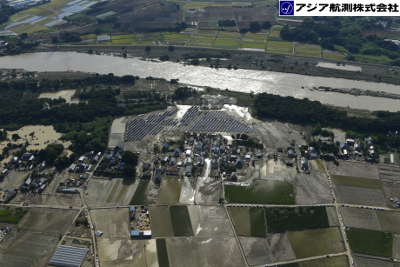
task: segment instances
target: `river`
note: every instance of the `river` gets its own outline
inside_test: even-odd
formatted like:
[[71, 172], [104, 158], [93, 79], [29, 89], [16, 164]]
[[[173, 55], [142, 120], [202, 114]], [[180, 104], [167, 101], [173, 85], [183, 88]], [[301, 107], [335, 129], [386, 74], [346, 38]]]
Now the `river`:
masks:
[[356, 96], [332, 92], [322, 92], [311, 89], [314, 87], [323, 86], [337, 88], [357, 88], [367, 90], [382, 91], [400, 94], [400, 86], [384, 83], [380, 83], [337, 78], [332, 78], [267, 71], [238, 69], [240, 70], [216, 69], [200, 66], [192, 66], [171, 62], [160, 62], [144, 61], [137, 58], [125, 58], [106, 55], [92, 55], [74, 52], [44, 52], [12, 56], [0, 57], [0, 68], [23, 69], [30, 71], [78, 71], [105, 74], [112, 73], [116, 75], [133, 75], [141, 77], [154, 77], [168, 79], [179, 79], [180, 82], [195, 86], [207, 86], [222, 89], [245, 92], [265, 92], [285, 96], [292, 96], [298, 98], [306, 98], [319, 101], [323, 103], [343, 107], [350, 107], [356, 109], [400, 111], [400, 100], [367, 96]]

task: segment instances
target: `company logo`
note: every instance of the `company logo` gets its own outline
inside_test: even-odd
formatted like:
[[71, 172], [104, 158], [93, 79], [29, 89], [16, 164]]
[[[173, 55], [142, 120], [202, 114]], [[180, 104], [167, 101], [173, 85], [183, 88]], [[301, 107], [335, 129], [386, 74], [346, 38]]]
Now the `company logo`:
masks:
[[294, 1], [290, 1], [282, 0], [280, 1], [279, 2], [279, 16], [293, 16], [294, 14]]

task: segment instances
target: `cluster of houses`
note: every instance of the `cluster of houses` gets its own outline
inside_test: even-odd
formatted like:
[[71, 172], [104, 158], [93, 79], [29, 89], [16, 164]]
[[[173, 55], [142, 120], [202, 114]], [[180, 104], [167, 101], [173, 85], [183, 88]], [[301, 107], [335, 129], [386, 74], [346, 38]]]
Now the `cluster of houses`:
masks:
[[10, 170], [26, 171], [30, 171], [34, 169], [36, 167], [40, 167], [38, 168], [43, 169], [47, 166], [45, 161], [39, 162], [36, 158], [34, 154], [29, 152], [25, 152], [27, 153], [24, 153], [20, 156], [15, 156], [8, 162], [0, 173], [1, 173], [0, 178], [6, 176]]
[[143, 206], [138, 207], [134, 206], [129, 206], [129, 217], [131, 225], [131, 228], [130, 235], [132, 239], [151, 239], [152, 235], [150, 220], [150, 216], [148, 208], [147, 208]]
[[0, 228], [0, 243], [5, 240], [5, 239], [8, 234], [9, 233], [11, 232], [11, 228], [9, 227], [2, 227], [4, 228]]
[[42, 193], [45, 188], [46, 188], [53, 178], [53, 174], [47, 174], [32, 172], [34, 173], [30, 174], [23, 184], [20, 187], [20, 192], [25, 193], [39, 194]]
[[159, 155], [155, 155], [153, 159], [154, 171], [154, 178], [156, 183], [161, 183], [161, 179], [162, 175], [181, 177], [190, 177], [194, 176], [196, 170], [201, 170], [204, 165], [205, 161], [205, 151], [202, 142], [196, 142], [190, 137], [186, 135], [186, 137], [183, 145], [176, 145], [168, 143], [164, 143], [162, 147], [162, 153]]
[[366, 137], [364, 141], [357, 139], [347, 138], [344, 143], [340, 143], [340, 152], [339, 157], [342, 159], [353, 159], [362, 160], [364, 159], [371, 162], [376, 160], [378, 156], [373, 141], [371, 137]]
[[80, 173], [91, 172], [100, 159], [102, 154], [101, 152], [96, 153], [95, 151], [92, 151], [88, 153], [79, 157], [78, 160], [71, 164], [69, 168], [68, 167], [69, 172], [76, 173]]
[[11, 189], [1, 190], [0, 188], [0, 203], [7, 203], [13, 199], [16, 195], [17, 194], [17, 190], [15, 189]]
[[123, 150], [117, 146], [117, 147], [110, 149], [109, 149], [105, 152], [104, 157], [100, 164], [96, 170], [95, 174], [96, 176], [109, 177], [123, 177], [122, 173], [125, 167], [125, 163], [122, 160]]
[[232, 136], [228, 136], [214, 135], [211, 149], [211, 177], [220, 177], [224, 180], [228, 180], [234, 182], [238, 180], [237, 174], [243, 169], [248, 168], [251, 164], [254, 165], [254, 160], [260, 160], [264, 158], [263, 149], [254, 147], [247, 146], [248, 142], [243, 142], [242, 135]]

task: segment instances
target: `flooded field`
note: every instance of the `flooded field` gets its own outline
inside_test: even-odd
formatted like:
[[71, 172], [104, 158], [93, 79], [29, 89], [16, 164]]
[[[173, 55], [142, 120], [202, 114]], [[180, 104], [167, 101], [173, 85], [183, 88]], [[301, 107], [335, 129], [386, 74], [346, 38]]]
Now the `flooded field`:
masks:
[[320, 86], [349, 89], [354, 88], [391, 93], [400, 93], [400, 86], [383, 83], [360, 81], [338, 78], [332, 78], [266, 71], [249, 70], [241, 69], [237, 70], [217, 69], [200, 66], [191, 66], [170, 62], [160, 62], [144, 61], [137, 58], [126, 58], [103, 55], [92, 55], [73, 52], [45, 52], [3, 57], [0, 58], [0, 68], [21, 68], [31, 71], [78, 71], [105, 74], [112, 73], [116, 75], [133, 75], [143, 77], [149, 76], [168, 79], [177, 79], [181, 82], [195, 86], [207, 86], [222, 89], [229, 89], [234, 91], [251, 92], [265, 92], [285, 96], [290, 96], [298, 98], [306, 98], [327, 104], [358, 109], [400, 111], [400, 100], [387, 98], [367, 96], [356, 96], [342, 93], [317, 91], [312, 88]]
[[39, 98], [57, 99], [60, 98], [65, 99], [66, 103], [79, 103], [79, 100], [77, 99], [73, 99], [74, 93], [75, 95], [75, 90], [60, 90], [62, 91], [52, 92], [40, 93]]
[[[30, 126], [25, 126], [15, 131], [7, 131], [8, 138], [9, 140], [4, 141], [0, 143], [0, 153], [6, 147], [8, 143], [17, 144], [24, 144], [27, 142], [29, 145], [26, 147], [27, 151], [36, 150], [40, 150], [46, 148], [48, 144], [57, 143], [63, 144], [64, 148], [68, 148], [72, 144], [69, 142], [60, 140], [62, 134], [55, 131], [54, 126], [32, 125], [28, 125]], [[12, 139], [13, 135], [18, 135], [18, 139]]]
[[353, 65], [341, 64], [332, 63], [328, 62], [320, 62], [316, 65], [319, 67], [324, 68], [328, 68], [342, 70], [351, 71], [360, 72], [362, 71], [362, 67]]

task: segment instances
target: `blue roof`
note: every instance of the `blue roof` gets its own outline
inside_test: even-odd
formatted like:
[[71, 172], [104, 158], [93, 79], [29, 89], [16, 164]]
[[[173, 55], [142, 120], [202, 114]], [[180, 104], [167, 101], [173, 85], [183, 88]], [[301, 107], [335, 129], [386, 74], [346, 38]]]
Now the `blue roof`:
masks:
[[136, 230], [132, 230], [131, 232], [131, 236], [139, 236], [140, 235], [140, 231]]

